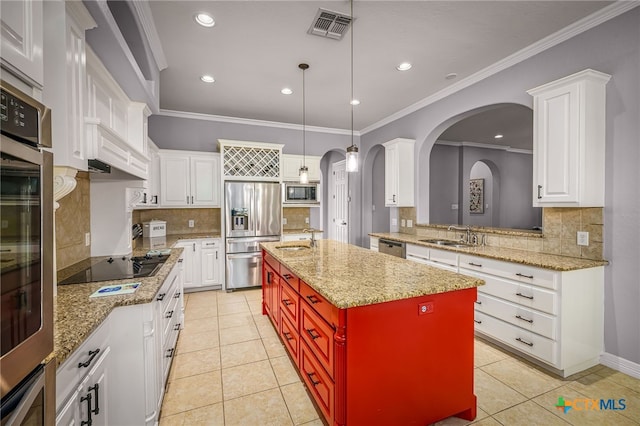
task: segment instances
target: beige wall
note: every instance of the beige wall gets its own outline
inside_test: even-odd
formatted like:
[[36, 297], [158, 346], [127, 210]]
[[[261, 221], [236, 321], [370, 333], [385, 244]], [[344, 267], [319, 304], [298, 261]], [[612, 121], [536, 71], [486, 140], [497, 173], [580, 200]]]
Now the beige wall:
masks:
[[56, 252], [56, 269], [59, 270], [90, 257], [91, 253], [90, 246], [85, 246], [85, 234], [90, 232], [90, 184], [88, 172], [79, 172], [76, 177], [77, 185], [73, 191], [58, 202], [60, 206], [55, 212]]
[[[487, 232], [487, 245], [532, 251], [566, 256], [599, 260], [603, 259], [603, 208], [543, 208], [543, 233], [542, 238], [538, 237], [511, 236]], [[400, 232], [415, 234], [427, 237], [436, 238], [456, 239], [459, 234], [453, 231], [448, 231], [441, 226], [437, 227], [430, 227], [426, 224], [415, 228], [400, 227]], [[413, 220], [415, 226], [416, 208], [399, 208], [400, 221], [409, 219]], [[589, 232], [589, 246], [577, 246], [577, 231], [584, 231]]]
[[[203, 208], [201, 209], [164, 209], [142, 210], [134, 210], [132, 219], [134, 223], [141, 223], [153, 220], [161, 220], [167, 222], [167, 234], [184, 234], [195, 233], [199, 234], [208, 233], [220, 233], [221, 229], [220, 208]], [[188, 227], [189, 220], [194, 220], [194, 228]]]

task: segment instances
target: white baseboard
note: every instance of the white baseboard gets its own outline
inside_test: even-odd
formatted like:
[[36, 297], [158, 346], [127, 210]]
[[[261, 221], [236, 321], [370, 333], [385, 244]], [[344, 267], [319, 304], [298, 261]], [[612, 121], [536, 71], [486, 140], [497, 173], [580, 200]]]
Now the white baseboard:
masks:
[[640, 364], [630, 361], [608, 353], [603, 353], [600, 358], [600, 363], [606, 366], [618, 371], [629, 375], [635, 378], [640, 379]]

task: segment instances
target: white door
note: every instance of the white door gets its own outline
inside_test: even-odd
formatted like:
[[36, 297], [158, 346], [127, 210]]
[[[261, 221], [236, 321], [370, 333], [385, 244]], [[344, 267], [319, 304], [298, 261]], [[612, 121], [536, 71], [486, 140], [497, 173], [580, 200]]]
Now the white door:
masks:
[[331, 238], [341, 242], [348, 243], [349, 236], [348, 219], [348, 178], [346, 170], [346, 162], [345, 160], [332, 164], [331, 171], [331, 184], [332, 192], [330, 202], [331, 230]]

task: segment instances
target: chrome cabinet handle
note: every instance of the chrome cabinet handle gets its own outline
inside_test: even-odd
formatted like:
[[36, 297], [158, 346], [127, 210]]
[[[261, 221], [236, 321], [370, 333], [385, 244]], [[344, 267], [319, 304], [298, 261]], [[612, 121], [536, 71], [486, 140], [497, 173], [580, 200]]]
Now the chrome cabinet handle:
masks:
[[516, 277], [517, 276], [525, 278], [532, 279], [535, 277], [532, 275], [527, 275], [519, 273], [516, 273]]
[[520, 338], [516, 338], [515, 340], [528, 346], [532, 347], [534, 344], [530, 342], [528, 342]]
[[515, 318], [520, 320], [525, 321], [531, 324], [534, 322], [532, 319], [528, 319], [523, 317], [519, 315], [515, 315]]

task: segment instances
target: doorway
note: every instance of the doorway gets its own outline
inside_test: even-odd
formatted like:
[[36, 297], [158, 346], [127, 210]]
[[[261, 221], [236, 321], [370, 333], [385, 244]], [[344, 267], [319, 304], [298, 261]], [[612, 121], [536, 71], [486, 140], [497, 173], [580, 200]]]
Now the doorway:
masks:
[[332, 163], [330, 167], [329, 200], [329, 238], [344, 243], [348, 243], [349, 232], [348, 217], [348, 176], [346, 170], [346, 160]]

